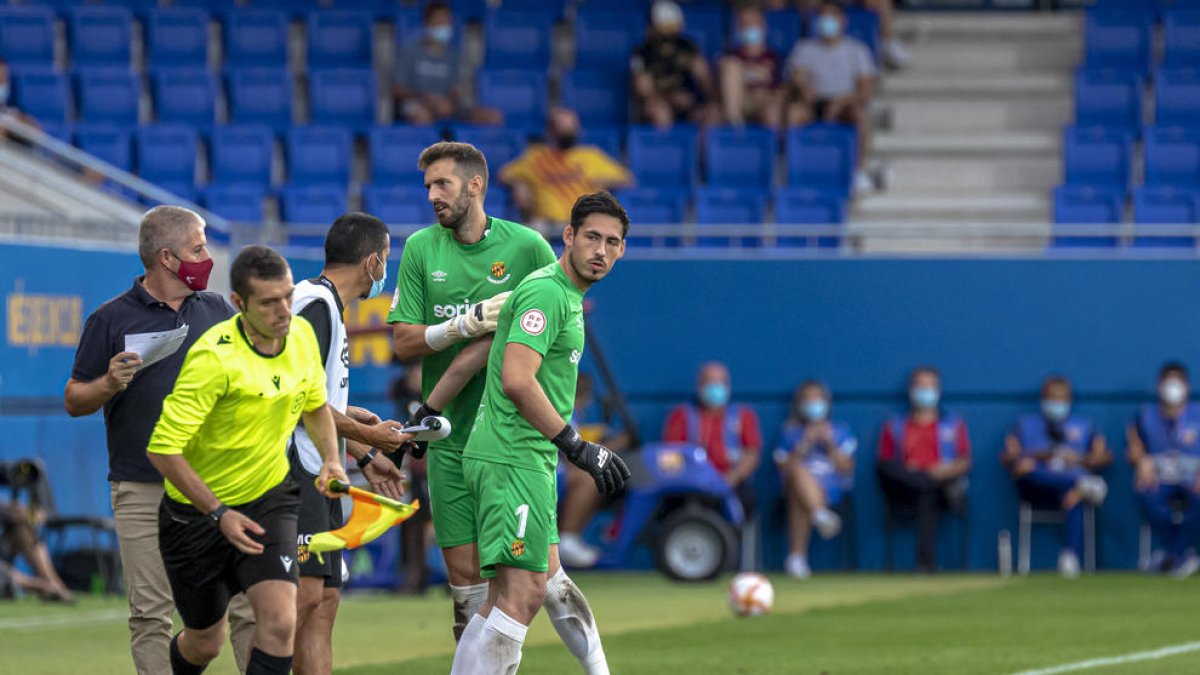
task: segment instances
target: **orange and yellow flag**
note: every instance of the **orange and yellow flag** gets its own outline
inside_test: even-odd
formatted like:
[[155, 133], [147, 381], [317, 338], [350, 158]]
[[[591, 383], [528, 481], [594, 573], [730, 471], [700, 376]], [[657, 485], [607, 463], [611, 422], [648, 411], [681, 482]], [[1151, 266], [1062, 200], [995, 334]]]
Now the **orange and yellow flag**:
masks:
[[351, 516], [343, 527], [336, 530], [318, 533], [313, 536], [308, 546], [309, 552], [317, 554], [319, 560], [323, 561], [322, 553], [343, 549], [354, 549], [372, 541], [394, 526], [411, 517], [420, 507], [419, 500], [406, 504], [354, 487], [346, 487], [345, 491], [354, 502]]

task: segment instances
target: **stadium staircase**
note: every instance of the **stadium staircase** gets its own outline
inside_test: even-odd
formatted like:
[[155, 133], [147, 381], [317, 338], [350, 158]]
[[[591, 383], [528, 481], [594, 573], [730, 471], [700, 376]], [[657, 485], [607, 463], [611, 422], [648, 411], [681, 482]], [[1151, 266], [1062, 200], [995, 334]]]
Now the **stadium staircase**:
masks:
[[[851, 231], [859, 233], [864, 250], [881, 252], [1000, 251], [1042, 250], [1049, 232], [1051, 188], [1061, 181], [1060, 129], [1072, 119], [1072, 70], [1080, 55], [1079, 17], [1060, 13], [925, 13], [900, 15], [898, 27], [911, 44], [912, 62], [909, 69], [883, 77], [877, 103], [878, 125], [871, 155], [886, 165], [887, 191], [858, 200], [851, 217]], [[887, 236], [901, 229], [922, 231], [919, 237]]]

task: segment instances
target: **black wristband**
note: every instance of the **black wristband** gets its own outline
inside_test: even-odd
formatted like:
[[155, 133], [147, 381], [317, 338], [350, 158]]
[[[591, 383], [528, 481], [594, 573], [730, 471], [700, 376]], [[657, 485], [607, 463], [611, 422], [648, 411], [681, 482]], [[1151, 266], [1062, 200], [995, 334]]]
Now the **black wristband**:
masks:
[[362, 457], [356, 460], [357, 465], [360, 470], [364, 469], [368, 465], [375, 459], [379, 452], [377, 448], [372, 448]]
[[228, 506], [222, 503], [218, 507], [209, 513], [208, 516], [210, 518], [214, 525], [219, 527], [220, 520], [223, 514], [229, 510]]
[[569, 456], [578, 451], [579, 446], [582, 445], [582, 440], [577, 431], [568, 423], [551, 441], [554, 445]]
[[434, 409], [425, 402], [424, 401], [414, 414], [412, 420], [416, 424], [420, 424], [426, 417], [435, 416], [440, 416], [442, 412]]

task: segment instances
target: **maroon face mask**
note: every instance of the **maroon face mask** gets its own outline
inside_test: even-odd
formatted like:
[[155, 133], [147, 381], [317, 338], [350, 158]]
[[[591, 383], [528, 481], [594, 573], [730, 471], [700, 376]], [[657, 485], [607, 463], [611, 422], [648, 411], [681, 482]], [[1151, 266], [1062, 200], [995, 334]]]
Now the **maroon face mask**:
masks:
[[190, 289], [194, 291], [202, 291], [206, 289], [210, 275], [214, 265], [212, 258], [197, 262], [186, 261], [176, 256], [180, 261], [180, 267], [175, 273], [185, 284]]

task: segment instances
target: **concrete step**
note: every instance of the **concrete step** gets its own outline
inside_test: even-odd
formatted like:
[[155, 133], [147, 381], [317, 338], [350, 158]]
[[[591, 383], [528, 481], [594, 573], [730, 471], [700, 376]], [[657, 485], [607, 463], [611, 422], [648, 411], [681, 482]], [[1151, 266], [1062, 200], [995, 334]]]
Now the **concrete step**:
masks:
[[908, 67], [911, 71], [932, 74], [972, 72], [1007, 73], [1018, 72], [1067, 72], [1079, 63], [1081, 55], [1080, 42], [1070, 40], [1043, 40], [1020, 42], [980, 42], [962, 38], [955, 40], [940, 40], [928, 43], [916, 42], [911, 45], [911, 61]]
[[989, 132], [939, 131], [902, 131], [881, 133], [874, 136], [871, 151], [873, 156], [879, 157], [943, 159], [948, 157], [989, 158], [998, 157], [1057, 158], [1061, 153], [1059, 133], [1047, 131], [993, 131]]
[[1061, 159], [1057, 158], [989, 158], [977, 157], [936, 159], [926, 158], [893, 159], [888, 162], [888, 191], [899, 194], [930, 192], [941, 190], [956, 192], [985, 192], [993, 190], [1047, 191], [1062, 179]]
[[902, 36], [916, 41], [927, 42], [970, 38], [979, 41], [999, 41], [1012, 42], [1045, 39], [1080, 41], [1083, 26], [1078, 15], [1066, 13], [1050, 13], [1018, 12], [1013, 13], [947, 12], [900, 12], [896, 18], [896, 29]]
[[1071, 90], [1073, 78], [1067, 73], [1046, 72], [1014, 73], [946, 73], [942, 74], [907, 71], [902, 71], [883, 78], [880, 87], [880, 95], [891, 100], [913, 97], [939, 96], [1005, 98], [1055, 96]]
[[1066, 94], [1040, 96], [1026, 100], [1012, 100], [978, 97], [968, 99], [949, 96], [929, 96], [918, 99], [881, 100], [879, 104], [885, 111], [890, 121], [889, 128], [896, 131], [937, 131], [941, 132], [1022, 130], [1057, 131], [1074, 117], [1074, 101]]
[[1047, 222], [1049, 215], [1049, 194], [1043, 190], [964, 192], [939, 191], [898, 193], [894, 191], [872, 195], [859, 199], [853, 207], [853, 221], [862, 224], [880, 224], [899, 223], [914, 224], [978, 222]]
[[929, 255], [984, 252], [993, 254], [1026, 253], [1043, 250], [1047, 244], [1050, 227], [1045, 221], [1001, 222], [960, 221], [952, 223], [929, 223], [919, 224], [897, 223], [853, 223], [848, 228], [849, 239], [860, 252], [914, 255]]

